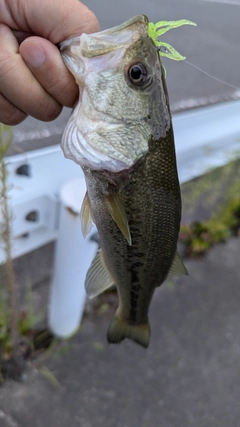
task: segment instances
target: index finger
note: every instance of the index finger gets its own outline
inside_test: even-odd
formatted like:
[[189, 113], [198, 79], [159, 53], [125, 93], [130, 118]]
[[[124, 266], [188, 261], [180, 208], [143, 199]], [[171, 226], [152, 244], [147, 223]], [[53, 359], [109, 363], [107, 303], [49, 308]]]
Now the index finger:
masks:
[[31, 33], [49, 39], [54, 45], [66, 39], [79, 35], [84, 32], [89, 33], [99, 31], [99, 25], [96, 17], [92, 11], [82, 3], [77, 0], [35, 0], [14, 0], [2, 0], [0, 4], [0, 10], [1, 22], [5, 24], [14, 30], [19, 30]]

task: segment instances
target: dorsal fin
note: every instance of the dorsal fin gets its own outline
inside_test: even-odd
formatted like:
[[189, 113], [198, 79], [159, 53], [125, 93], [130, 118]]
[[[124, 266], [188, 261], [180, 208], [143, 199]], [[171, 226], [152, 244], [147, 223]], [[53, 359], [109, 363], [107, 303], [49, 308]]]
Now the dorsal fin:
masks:
[[83, 237], [86, 238], [86, 237], [91, 230], [92, 224], [92, 213], [90, 201], [88, 194], [88, 192], [86, 192], [82, 205], [80, 212], [81, 226]]
[[91, 265], [87, 273], [85, 281], [85, 289], [88, 296], [92, 297], [96, 296], [104, 291], [110, 287], [114, 284], [114, 282], [108, 271], [106, 267], [103, 259], [101, 249], [97, 254], [93, 260]]
[[106, 203], [110, 214], [120, 230], [124, 236], [127, 240], [130, 246], [132, 245], [132, 241], [130, 232], [127, 218], [125, 210], [120, 200], [118, 195], [114, 194], [107, 196], [105, 196]]
[[173, 262], [168, 274], [167, 279], [172, 278], [176, 276], [184, 275], [188, 275], [188, 274], [187, 270], [182, 261], [177, 251], [176, 253]]

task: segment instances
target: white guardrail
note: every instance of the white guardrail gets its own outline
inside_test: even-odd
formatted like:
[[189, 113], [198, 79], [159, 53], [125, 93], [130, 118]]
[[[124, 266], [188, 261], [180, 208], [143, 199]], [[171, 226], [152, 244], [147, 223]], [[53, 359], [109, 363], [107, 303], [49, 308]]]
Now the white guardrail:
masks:
[[[79, 325], [85, 300], [83, 285], [85, 273], [98, 246], [88, 238], [84, 241], [81, 234], [79, 215], [81, 203], [85, 192], [85, 184], [83, 174], [80, 167], [73, 162], [65, 159], [58, 145], [17, 155], [6, 157], [6, 163], [8, 172], [9, 196], [9, 203], [12, 219], [12, 254], [13, 258], [23, 255], [49, 242], [57, 239], [53, 280], [50, 299], [49, 320], [50, 327], [57, 336], [66, 337], [73, 333]], [[173, 120], [177, 157], [179, 178], [181, 183], [188, 181], [215, 167], [223, 165], [236, 158], [240, 157], [240, 101], [233, 101], [173, 115]], [[0, 263], [4, 263], [4, 252], [0, 241]]]

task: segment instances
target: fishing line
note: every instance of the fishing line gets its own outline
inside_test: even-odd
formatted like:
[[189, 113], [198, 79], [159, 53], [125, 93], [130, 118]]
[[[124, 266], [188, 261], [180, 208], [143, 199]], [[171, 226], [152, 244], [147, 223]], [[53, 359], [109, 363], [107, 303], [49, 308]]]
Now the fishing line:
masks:
[[199, 67], [193, 64], [186, 60], [184, 62], [198, 70], [207, 76], [218, 82], [219, 82], [227, 86], [237, 90], [240, 90], [240, 88], [236, 86], [230, 84], [218, 78], [213, 76]]

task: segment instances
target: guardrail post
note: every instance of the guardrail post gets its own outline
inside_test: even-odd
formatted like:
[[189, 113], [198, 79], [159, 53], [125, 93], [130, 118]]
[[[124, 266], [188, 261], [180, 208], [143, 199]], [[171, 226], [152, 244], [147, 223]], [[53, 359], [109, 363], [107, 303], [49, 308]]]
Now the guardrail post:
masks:
[[86, 295], [85, 293], [84, 284], [86, 273], [97, 250], [97, 244], [90, 240], [90, 235], [84, 240], [81, 230], [80, 217], [79, 213], [86, 189], [84, 180], [77, 179], [69, 182], [63, 186], [61, 193], [61, 201], [60, 216], [59, 233], [56, 244], [54, 270], [52, 284], [50, 292], [49, 317], [49, 326], [54, 335], [60, 338], [66, 338], [72, 335], [79, 327], [83, 313]]

